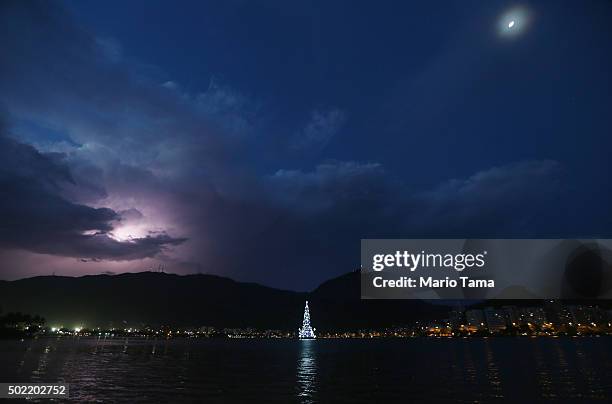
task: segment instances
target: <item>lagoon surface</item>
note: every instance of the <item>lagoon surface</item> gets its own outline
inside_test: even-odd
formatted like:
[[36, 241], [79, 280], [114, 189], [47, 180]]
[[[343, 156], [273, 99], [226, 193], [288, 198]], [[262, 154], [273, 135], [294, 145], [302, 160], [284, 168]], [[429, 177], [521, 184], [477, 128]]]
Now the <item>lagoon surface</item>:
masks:
[[269, 339], [177, 339], [165, 340], [83, 337], [64, 337], [17, 340], [0, 340], [0, 382], [64, 382], [70, 384], [70, 398], [75, 401], [176, 402], [290, 402], [303, 403], [326, 402], [466, 402], [608, 402], [612, 392], [612, 338], [540, 338], [516, 337], [453, 339], [418, 338], [401, 339], [308, 340]]

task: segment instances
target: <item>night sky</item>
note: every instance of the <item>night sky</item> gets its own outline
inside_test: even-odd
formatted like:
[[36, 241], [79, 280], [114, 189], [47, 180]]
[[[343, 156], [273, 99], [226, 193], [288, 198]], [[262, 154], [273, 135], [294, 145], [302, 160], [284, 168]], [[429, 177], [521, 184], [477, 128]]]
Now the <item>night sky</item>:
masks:
[[612, 237], [612, 2], [603, 0], [531, 2], [489, 1], [219, 1], [1, 1], [0, 6], [0, 279], [15, 279], [37, 275], [77, 275], [142, 271], [163, 265], [168, 273], [209, 273], [295, 290], [308, 290], [329, 278], [358, 268], [360, 238], [411, 237]]

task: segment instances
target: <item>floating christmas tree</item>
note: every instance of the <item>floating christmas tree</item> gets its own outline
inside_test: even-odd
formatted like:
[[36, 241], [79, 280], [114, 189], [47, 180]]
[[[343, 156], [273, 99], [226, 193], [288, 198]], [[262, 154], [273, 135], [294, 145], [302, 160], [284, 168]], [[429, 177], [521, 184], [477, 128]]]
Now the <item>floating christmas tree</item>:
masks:
[[301, 328], [299, 328], [299, 338], [304, 339], [311, 339], [316, 337], [314, 333], [315, 329], [312, 328], [310, 322], [310, 316], [309, 312], [308, 301], [306, 301], [304, 312], [303, 320], [303, 324]]

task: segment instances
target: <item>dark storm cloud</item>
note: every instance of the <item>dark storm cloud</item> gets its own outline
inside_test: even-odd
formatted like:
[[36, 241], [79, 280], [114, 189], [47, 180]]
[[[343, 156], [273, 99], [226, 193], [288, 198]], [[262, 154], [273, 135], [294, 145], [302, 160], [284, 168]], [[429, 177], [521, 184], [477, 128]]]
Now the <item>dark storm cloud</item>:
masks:
[[554, 206], [554, 201], [565, 193], [564, 181], [565, 175], [559, 163], [551, 160], [520, 162], [484, 170], [465, 179], [454, 179], [441, 184], [432, 190], [419, 193], [415, 196], [418, 206], [418, 215], [414, 216], [413, 225], [419, 224], [423, 231], [437, 236], [444, 235], [459, 237], [463, 234], [472, 237], [507, 237], [519, 235], [526, 236], [535, 229], [546, 225], [540, 218], [551, 213], [558, 213]]
[[[101, 41], [80, 28], [56, 2], [3, 2], [0, 14], [0, 32], [4, 39], [0, 69], [0, 100], [13, 115], [21, 119], [31, 119], [68, 132], [72, 140], [79, 144], [89, 144], [102, 158], [107, 154], [135, 163], [155, 160], [159, 167], [175, 162], [173, 152], [191, 142], [211, 153], [216, 145], [207, 143], [210, 137], [193, 139], [206, 128], [194, 116], [197, 105], [163, 86], [153, 69], [148, 66], [125, 60], [116, 52], [109, 58], [108, 41]], [[179, 132], [183, 142], [179, 145], [172, 140]]]
[[109, 170], [139, 172], [145, 177], [153, 171], [164, 176], [192, 176], [218, 174], [213, 179], [222, 183], [225, 176], [245, 159], [236, 158], [237, 154], [245, 155], [253, 146], [254, 140], [241, 137], [253, 127], [259, 103], [225, 85], [219, 80], [212, 79], [208, 88], [202, 93], [187, 93], [157, 68], [126, 58], [115, 40], [97, 38], [77, 24], [56, 2], [30, 2], [8, 1], [0, 4], [0, 34], [6, 40], [0, 52], [2, 56], [0, 67], [0, 100], [13, 116], [20, 120], [33, 121], [63, 133], [75, 144], [71, 158], [75, 173], [83, 173], [89, 189], [103, 196], [100, 184], [93, 181], [91, 173], [101, 167], [107, 174]]
[[[221, 266], [242, 278], [250, 278], [253, 273], [278, 279], [285, 270], [296, 283], [310, 284], [316, 273], [342, 273], [358, 267], [360, 238], [431, 237], [508, 237], [523, 233], [538, 221], [538, 216], [552, 209], [545, 203], [563, 193], [563, 172], [554, 161], [531, 161], [501, 166], [480, 172], [468, 178], [452, 180], [426, 191], [417, 191], [387, 172], [378, 163], [328, 162], [320, 165], [312, 171], [281, 170], [266, 179], [265, 194], [259, 201], [234, 205], [221, 201], [218, 206], [210, 205], [208, 211], [212, 215], [224, 212], [217, 220], [204, 219], [202, 223], [215, 235], [215, 249], [207, 257], [208, 262]], [[529, 209], [524, 206], [525, 200], [532, 200]]]
[[[279, 170], [270, 180], [276, 200], [282, 202], [284, 207], [306, 217], [319, 214], [337, 217], [339, 221], [351, 222], [350, 217], [358, 219], [363, 226], [364, 234], [377, 228], [406, 235], [444, 234], [444, 232], [470, 233], [509, 234], [515, 233], [538, 213], [551, 210], [549, 202], [563, 193], [563, 171], [558, 162], [546, 160], [521, 162], [493, 168], [477, 173], [467, 178], [449, 180], [429, 190], [414, 190], [391, 174], [385, 171], [380, 164], [360, 164], [353, 162], [340, 162], [321, 164], [312, 172]], [[521, 220], [517, 221], [514, 214], [521, 210]], [[528, 207], [523, 203], [527, 200], [532, 202]]]
[[172, 238], [165, 234], [152, 234], [146, 237], [120, 242], [110, 237], [108, 233], [112, 231], [115, 222], [122, 220], [122, 216], [133, 217], [136, 212], [124, 212], [120, 214], [108, 208], [94, 208], [70, 202], [63, 197], [61, 191], [64, 183], [74, 183], [68, 168], [61, 161], [61, 157], [57, 155], [43, 155], [30, 146], [21, 144], [0, 134], [0, 187], [4, 196], [0, 200], [0, 244], [6, 248], [18, 248], [46, 254], [90, 258], [95, 259], [128, 260], [154, 256], [162, 251], [165, 246], [177, 244], [185, 240]]

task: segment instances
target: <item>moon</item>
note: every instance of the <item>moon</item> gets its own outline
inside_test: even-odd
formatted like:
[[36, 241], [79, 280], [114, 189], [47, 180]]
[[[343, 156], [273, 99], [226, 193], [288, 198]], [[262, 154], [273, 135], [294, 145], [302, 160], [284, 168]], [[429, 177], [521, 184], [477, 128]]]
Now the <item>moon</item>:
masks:
[[509, 38], [518, 36], [530, 25], [531, 15], [530, 11], [524, 7], [515, 7], [515, 8], [508, 10], [500, 16], [497, 24], [498, 28], [498, 32], [500, 36], [507, 37]]

